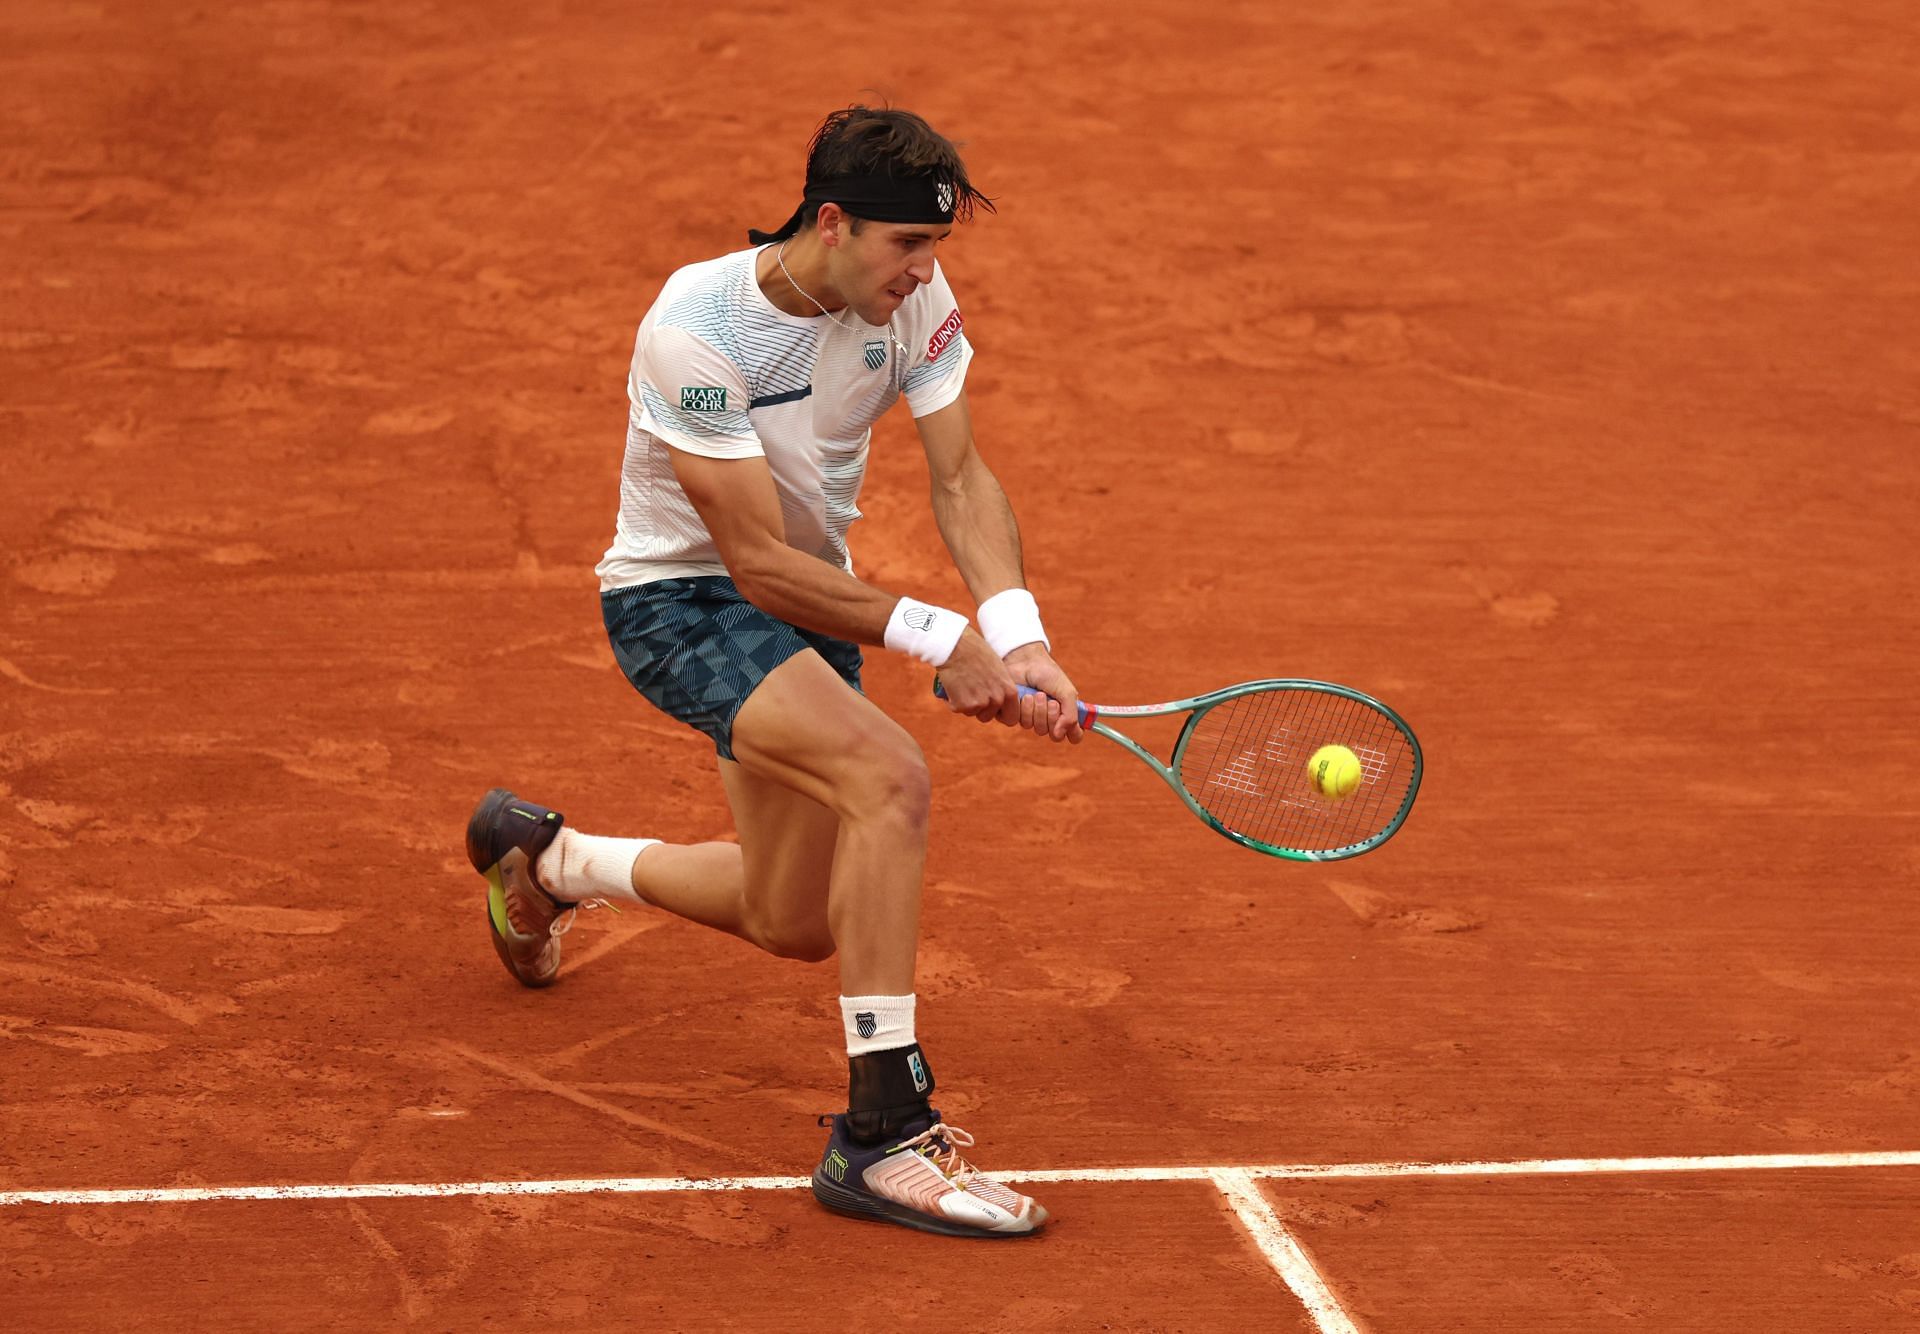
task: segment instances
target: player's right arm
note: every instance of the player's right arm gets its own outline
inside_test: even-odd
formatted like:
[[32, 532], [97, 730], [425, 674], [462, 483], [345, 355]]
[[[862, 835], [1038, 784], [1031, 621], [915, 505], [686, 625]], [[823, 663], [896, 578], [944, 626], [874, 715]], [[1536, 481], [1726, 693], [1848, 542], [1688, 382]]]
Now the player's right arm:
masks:
[[[899, 598], [785, 543], [779, 501], [771, 469], [764, 457], [708, 458], [668, 444], [676, 478], [709, 533], [737, 588], [747, 600], [777, 619], [835, 637], [870, 645], [884, 645], [886, 628]], [[940, 672], [944, 689], [955, 711], [1016, 725], [1019, 717], [1019, 699], [1012, 675], [977, 630], [969, 624]]]
[[777, 619], [841, 638], [868, 644], [882, 644], [886, 625], [897, 598], [785, 543], [778, 496], [771, 469], [764, 457], [718, 459], [669, 446], [676, 479], [703, 522], [741, 595]]

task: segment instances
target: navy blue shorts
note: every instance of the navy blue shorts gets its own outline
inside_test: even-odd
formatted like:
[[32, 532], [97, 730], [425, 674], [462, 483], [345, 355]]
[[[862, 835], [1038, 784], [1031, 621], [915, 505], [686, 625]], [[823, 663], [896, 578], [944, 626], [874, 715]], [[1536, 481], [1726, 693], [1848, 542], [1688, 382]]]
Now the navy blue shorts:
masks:
[[655, 706], [713, 738], [719, 756], [732, 760], [731, 733], [735, 717], [750, 694], [771, 671], [799, 652], [814, 649], [854, 690], [859, 690], [863, 658], [858, 645], [780, 622], [747, 602], [727, 576], [705, 576], [662, 580], [602, 593], [603, 618], [615, 656], [628, 680]]

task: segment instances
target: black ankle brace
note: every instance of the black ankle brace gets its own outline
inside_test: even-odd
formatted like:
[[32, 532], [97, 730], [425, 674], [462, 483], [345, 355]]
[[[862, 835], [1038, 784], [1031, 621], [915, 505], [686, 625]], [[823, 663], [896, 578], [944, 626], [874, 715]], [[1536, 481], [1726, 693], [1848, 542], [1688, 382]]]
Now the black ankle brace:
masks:
[[932, 1074], [918, 1043], [907, 1047], [849, 1057], [849, 1111], [847, 1117], [848, 1133], [858, 1142], [872, 1143], [895, 1135], [909, 1123], [930, 1117], [930, 1097], [936, 1086]]

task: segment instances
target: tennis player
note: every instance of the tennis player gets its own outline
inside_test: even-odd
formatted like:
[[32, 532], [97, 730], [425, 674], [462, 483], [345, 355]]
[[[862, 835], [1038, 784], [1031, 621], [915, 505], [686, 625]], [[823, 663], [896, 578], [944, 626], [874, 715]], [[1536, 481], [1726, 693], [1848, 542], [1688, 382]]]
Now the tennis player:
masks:
[[[976, 450], [964, 387], [972, 350], [935, 249], [982, 204], [955, 146], [909, 112], [856, 106], [827, 116], [809, 145], [803, 201], [779, 231], [748, 233], [753, 246], [673, 273], [639, 328], [628, 382], [630, 408], [616, 537], [598, 568], [605, 625], [624, 674], [653, 705], [711, 737], [740, 841], [693, 844], [581, 834], [557, 813], [498, 788], [482, 799], [467, 828], [469, 858], [489, 882], [488, 918], [498, 956], [523, 985], [542, 988], [557, 980], [562, 935], [583, 903], [637, 900], [733, 934], [777, 956], [820, 962], [838, 953], [849, 1072], [848, 1111], [836, 1116], [812, 1188], [823, 1205], [845, 1213], [958, 1236], [1031, 1236], [1049, 1216], [1037, 1202], [979, 1171], [962, 1155], [974, 1141], [931, 1106], [936, 1079], [915, 1034], [914, 972], [929, 809], [929, 772], [915, 741], [860, 692], [861, 645], [883, 646], [938, 669], [953, 710], [1077, 743], [1076, 689], [1054, 660], [1023, 570], [1018, 530], [1005, 493]], [[931, 467], [933, 512], [946, 547], [977, 605], [973, 617], [856, 578], [847, 547], [875, 420], [904, 395]]]

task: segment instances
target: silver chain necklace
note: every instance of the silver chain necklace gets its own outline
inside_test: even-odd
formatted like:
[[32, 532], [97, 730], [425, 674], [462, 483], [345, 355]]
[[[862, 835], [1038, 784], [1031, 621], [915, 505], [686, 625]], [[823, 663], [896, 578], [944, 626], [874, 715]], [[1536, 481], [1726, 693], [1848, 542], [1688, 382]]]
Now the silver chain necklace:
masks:
[[[837, 326], [849, 332], [853, 332], [852, 328], [799, 285], [793, 277], [784, 262], [784, 252], [791, 239], [782, 242], [776, 253], [776, 263], [793, 289]], [[909, 350], [894, 333], [892, 320], [890, 316], [886, 326], [887, 337], [894, 347], [898, 348], [903, 356], [910, 356]]]

